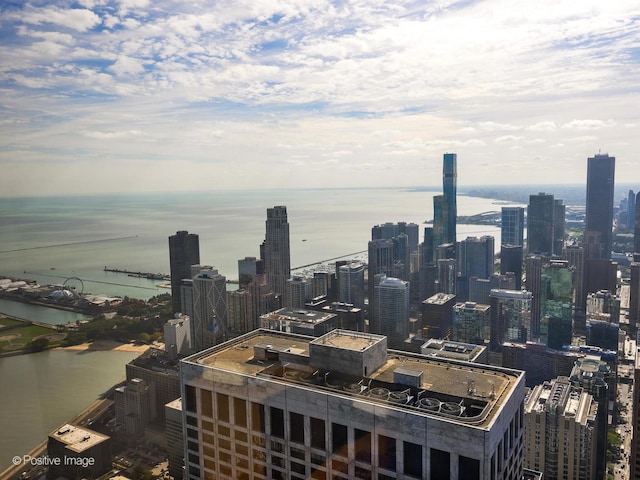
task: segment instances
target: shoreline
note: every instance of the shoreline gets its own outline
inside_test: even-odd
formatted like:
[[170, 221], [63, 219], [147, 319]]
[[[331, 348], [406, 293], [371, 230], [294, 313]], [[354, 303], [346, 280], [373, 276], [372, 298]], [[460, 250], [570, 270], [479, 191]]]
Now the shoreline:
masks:
[[128, 343], [121, 343], [116, 341], [104, 340], [95, 340], [97, 341], [62, 347], [54, 347], [53, 350], [58, 350], [75, 351], [79, 352], [84, 351], [118, 351], [134, 353], [143, 353], [154, 345], [143, 345]]

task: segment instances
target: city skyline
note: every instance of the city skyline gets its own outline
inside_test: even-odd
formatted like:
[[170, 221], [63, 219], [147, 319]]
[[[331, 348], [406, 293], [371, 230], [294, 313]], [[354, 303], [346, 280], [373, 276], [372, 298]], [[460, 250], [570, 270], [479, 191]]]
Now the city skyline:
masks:
[[139, 0], [81, 0], [77, 2], [40, 2], [5, 6], [0, 12], [1, 56], [0, 102], [3, 117], [0, 135], [1, 195], [14, 196], [219, 189], [317, 187], [437, 185], [442, 152], [458, 153], [458, 185], [545, 183], [582, 183], [586, 177], [586, 158], [600, 152], [616, 156], [618, 178], [640, 183], [637, 158], [638, 93], [637, 89], [639, 22], [637, 1], [606, 5], [596, 2], [551, 2], [524, 7], [501, 1], [450, 3], [396, 1], [392, 3], [270, 2], [224, 5], [180, 4]]

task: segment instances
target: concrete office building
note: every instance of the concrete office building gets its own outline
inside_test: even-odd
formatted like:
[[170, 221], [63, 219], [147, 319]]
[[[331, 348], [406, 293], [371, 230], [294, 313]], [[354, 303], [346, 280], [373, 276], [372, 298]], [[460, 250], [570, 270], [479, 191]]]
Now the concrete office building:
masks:
[[303, 309], [305, 307], [306, 301], [312, 298], [311, 294], [312, 292], [311, 284], [304, 276], [296, 275], [286, 281], [284, 295], [285, 300], [284, 305], [285, 307], [294, 308], [299, 308]]
[[610, 414], [609, 405], [613, 406], [615, 402], [615, 395], [617, 384], [615, 372], [605, 360], [596, 355], [587, 355], [577, 360], [569, 378], [572, 385], [579, 387], [592, 396], [597, 406], [597, 415], [596, 446], [594, 454], [596, 467], [595, 478], [600, 479], [605, 478], [606, 474], [607, 433], [609, 425], [608, 419]]
[[50, 479], [67, 478], [73, 479], [78, 478], [97, 478], [111, 470], [111, 437], [86, 428], [66, 423], [48, 435], [47, 452], [49, 459], [59, 459], [55, 462], [52, 462], [48, 468], [46, 478]]
[[456, 303], [456, 296], [451, 294], [437, 293], [437, 294], [423, 301], [421, 305], [422, 321], [422, 336], [426, 338], [445, 338], [451, 335], [453, 318], [453, 308]]
[[174, 359], [179, 355], [185, 355], [191, 352], [191, 344], [190, 342], [191, 338], [190, 319], [187, 315], [181, 314], [175, 314], [176, 317], [167, 321], [164, 326], [164, 337], [165, 349]]
[[199, 250], [199, 236], [196, 234], [190, 234], [186, 231], [178, 231], [175, 235], [169, 236], [169, 245], [170, 267], [171, 285], [172, 305], [173, 313], [185, 312], [182, 310], [181, 289], [181, 279], [192, 278], [191, 271], [191, 266], [200, 263]]
[[427, 478], [435, 480], [445, 478], [520, 480], [523, 474], [524, 396], [524, 374], [518, 371], [440, 358], [436, 360], [416, 354], [387, 352], [386, 337], [349, 331], [335, 330], [319, 338], [297, 336], [265, 331], [256, 331], [187, 358], [181, 362], [185, 436], [186, 479], [285, 479]]
[[630, 480], [640, 480], [640, 388], [637, 386], [640, 386], [640, 351], [636, 346], [635, 354], [635, 358], [633, 374], [633, 386], [632, 415], [630, 425], [632, 429], [631, 451], [629, 456], [630, 476]]
[[264, 245], [264, 270], [267, 277], [267, 282], [274, 292], [281, 295], [285, 294], [286, 281], [290, 278], [291, 274], [290, 251], [290, 244], [289, 227], [286, 206], [277, 206], [267, 209], [266, 231]]
[[506, 342], [502, 346], [502, 367], [526, 371], [526, 386], [532, 388], [560, 376], [569, 377], [574, 368], [575, 362], [587, 354], [579, 351], [569, 351], [548, 349], [544, 344], [530, 342], [522, 343]]
[[243, 334], [253, 330], [258, 327], [257, 316], [255, 309], [255, 305], [252, 290], [246, 286], [234, 291], [227, 292], [227, 314], [228, 330], [231, 335]]
[[615, 158], [606, 154], [597, 154], [587, 159], [587, 182], [585, 228], [585, 237], [590, 232], [598, 234], [597, 248], [592, 249], [588, 252], [587, 259], [610, 259], [611, 255], [613, 239], [612, 229], [613, 225], [614, 181], [615, 173]]
[[167, 449], [168, 469], [169, 475], [175, 479], [182, 479], [184, 476], [184, 441], [182, 419], [182, 400], [179, 398], [166, 404], [164, 408], [165, 414], [165, 433], [167, 445]]
[[425, 343], [421, 345], [419, 354], [436, 359], [440, 358], [457, 360], [482, 364], [488, 364], [488, 355], [486, 346], [461, 342], [437, 339], [428, 339]]
[[177, 362], [173, 360], [166, 351], [152, 347], [131, 361], [126, 366], [126, 376], [127, 382], [137, 378], [144, 380], [148, 385], [152, 385], [155, 393], [155, 401], [156, 411], [150, 413], [156, 418], [158, 422], [164, 422], [164, 405], [180, 397], [180, 388], [178, 366]]
[[409, 283], [400, 279], [386, 277], [374, 289], [374, 297], [373, 299], [375, 306], [373, 321], [370, 325], [370, 332], [386, 336], [390, 347], [398, 349], [404, 348], [404, 343], [407, 339], [409, 335], [409, 318], [410, 296]]
[[145, 429], [156, 417], [158, 409], [156, 403], [155, 385], [139, 378], [130, 379], [124, 386], [115, 389], [114, 397], [116, 416], [116, 422], [123, 428], [129, 440], [132, 440], [144, 436]]
[[338, 328], [338, 317], [334, 312], [307, 310], [296, 308], [290, 308], [286, 307], [281, 309], [261, 315], [260, 318], [260, 328], [287, 333], [302, 334], [310, 336], [318, 337], [334, 329]]
[[543, 473], [545, 479], [568, 480], [594, 480], [602, 478], [596, 475], [596, 469], [597, 405], [592, 396], [581, 388], [573, 386], [566, 377], [560, 377], [535, 387], [527, 396], [525, 403], [525, 466]]

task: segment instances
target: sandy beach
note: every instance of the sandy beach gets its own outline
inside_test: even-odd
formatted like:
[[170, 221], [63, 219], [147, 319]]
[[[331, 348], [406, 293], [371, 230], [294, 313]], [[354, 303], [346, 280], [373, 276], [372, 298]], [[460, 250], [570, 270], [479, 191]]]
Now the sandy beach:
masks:
[[[64, 347], [55, 347], [59, 349], [71, 351], [107, 351], [107, 350], [142, 353], [152, 346], [152, 345], [143, 345], [130, 343], [126, 343], [124, 344], [119, 342], [106, 340], [100, 340], [89, 343], [86, 343]], [[153, 345], [158, 347], [163, 349], [163, 345], [157, 344], [159, 345]]]

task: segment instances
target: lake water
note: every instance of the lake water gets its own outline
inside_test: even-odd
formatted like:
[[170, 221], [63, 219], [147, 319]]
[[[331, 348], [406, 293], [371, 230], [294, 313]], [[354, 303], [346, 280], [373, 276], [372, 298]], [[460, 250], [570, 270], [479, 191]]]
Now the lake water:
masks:
[[[168, 237], [180, 229], [199, 234], [201, 263], [214, 266], [229, 279], [237, 279], [237, 260], [249, 256], [259, 256], [259, 245], [264, 240], [266, 209], [275, 205], [286, 205], [290, 227], [292, 267], [366, 250], [372, 226], [379, 223], [404, 221], [418, 223], [422, 234], [423, 221], [433, 219], [432, 196], [438, 192], [390, 189], [355, 189], [275, 190], [232, 192], [146, 194], [135, 195], [5, 199], [0, 202], [0, 275], [33, 279], [42, 284], [63, 283], [71, 277], [81, 278], [85, 292], [146, 298], [169, 291], [156, 286], [161, 282], [102, 271], [105, 266], [133, 271], [169, 273]], [[501, 209], [493, 200], [458, 195], [458, 214], [465, 215]], [[499, 228], [473, 225], [458, 225], [458, 240], [471, 236], [494, 235], [496, 247], [500, 245]]]
[[73, 417], [89, 405], [101, 394], [125, 377], [125, 364], [136, 357], [135, 353], [109, 351], [79, 352], [52, 350], [41, 353], [0, 358], [0, 411], [3, 433], [0, 437], [0, 472], [9, 466], [14, 455], [24, 455], [41, 441], [45, 440], [50, 432]]

